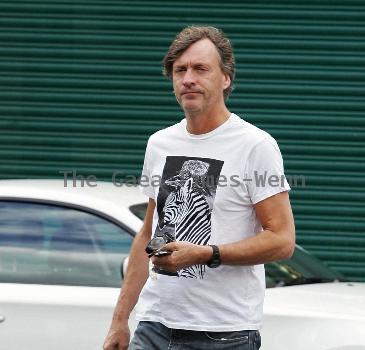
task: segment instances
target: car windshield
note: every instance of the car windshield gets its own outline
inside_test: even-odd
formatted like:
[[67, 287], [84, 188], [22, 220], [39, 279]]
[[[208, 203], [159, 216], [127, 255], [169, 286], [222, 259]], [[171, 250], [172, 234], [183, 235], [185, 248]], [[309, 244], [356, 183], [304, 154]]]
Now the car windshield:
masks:
[[293, 256], [289, 259], [282, 260], [265, 264], [266, 280], [266, 284], [268, 288], [273, 287], [313, 283], [321, 283], [337, 281], [345, 281], [344, 277], [340, 274], [326, 266], [325, 264], [299, 246], [296, 246]]
[[[291, 259], [282, 260], [265, 264], [266, 284], [267, 288], [314, 283], [322, 283], [336, 281], [344, 281], [345, 279], [341, 274], [331, 269], [304, 249], [297, 245], [295, 251]], [[130, 211], [143, 221], [147, 207], [147, 203], [130, 206]]]

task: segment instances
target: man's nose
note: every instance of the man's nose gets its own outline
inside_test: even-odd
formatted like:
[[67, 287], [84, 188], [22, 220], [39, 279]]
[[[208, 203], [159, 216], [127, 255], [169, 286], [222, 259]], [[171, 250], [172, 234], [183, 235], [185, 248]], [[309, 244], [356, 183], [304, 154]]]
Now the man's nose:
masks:
[[195, 83], [195, 77], [193, 72], [191, 68], [187, 69], [184, 75], [183, 81], [183, 85], [188, 86], [194, 85]]

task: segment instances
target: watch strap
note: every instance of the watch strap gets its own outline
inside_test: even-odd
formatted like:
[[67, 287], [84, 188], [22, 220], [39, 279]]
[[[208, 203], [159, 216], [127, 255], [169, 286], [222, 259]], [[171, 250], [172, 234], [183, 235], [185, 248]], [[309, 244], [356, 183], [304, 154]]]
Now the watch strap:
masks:
[[220, 253], [218, 246], [214, 245], [209, 245], [213, 250], [212, 256], [208, 262], [207, 261], [207, 266], [211, 268], [215, 268], [219, 266], [221, 264]]

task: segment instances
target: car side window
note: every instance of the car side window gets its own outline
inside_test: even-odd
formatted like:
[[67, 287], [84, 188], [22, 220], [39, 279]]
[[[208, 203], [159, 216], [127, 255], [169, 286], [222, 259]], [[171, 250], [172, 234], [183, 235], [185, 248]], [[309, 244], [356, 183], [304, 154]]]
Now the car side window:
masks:
[[121, 280], [120, 270], [123, 259], [128, 255], [133, 237], [122, 227], [98, 215], [78, 209], [51, 204], [15, 201], [0, 201], [0, 282], [90, 286], [119, 287]]

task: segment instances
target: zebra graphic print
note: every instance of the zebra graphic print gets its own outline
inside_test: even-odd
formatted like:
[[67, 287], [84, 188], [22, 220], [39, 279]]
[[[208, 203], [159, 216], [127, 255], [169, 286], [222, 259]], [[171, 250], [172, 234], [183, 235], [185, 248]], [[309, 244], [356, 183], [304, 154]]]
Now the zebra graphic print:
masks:
[[[174, 225], [175, 229], [175, 236], [177, 241], [187, 241], [195, 244], [206, 245], [210, 239], [211, 227], [211, 211], [204, 195], [197, 191], [194, 191], [194, 185], [193, 178], [190, 178], [178, 189], [170, 193], [167, 198], [163, 210], [163, 225]], [[179, 276], [190, 278], [203, 278], [205, 271], [205, 265], [196, 265], [179, 270]]]

